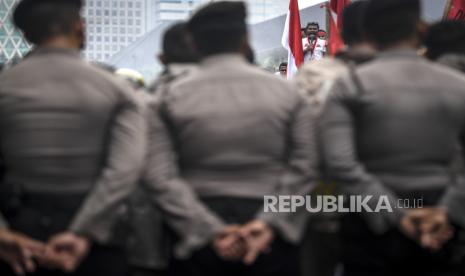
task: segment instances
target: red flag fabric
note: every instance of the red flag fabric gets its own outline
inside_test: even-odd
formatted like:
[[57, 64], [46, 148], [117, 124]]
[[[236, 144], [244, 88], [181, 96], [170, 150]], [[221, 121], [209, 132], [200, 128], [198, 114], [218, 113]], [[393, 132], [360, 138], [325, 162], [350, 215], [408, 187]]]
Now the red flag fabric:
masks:
[[448, 9], [446, 12], [446, 19], [453, 20], [460, 20], [465, 21], [465, 0], [451, 0], [448, 5]]
[[[328, 49], [331, 56], [333, 56], [343, 49], [344, 47], [344, 43], [340, 34], [340, 29], [338, 28], [336, 23], [329, 9], [327, 9], [327, 11], [329, 19], [329, 34], [330, 32], [329, 38]], [[337, 20], [340, 21], [342, 20]]]
[[346, 5], [350, 4], [351, 1], [349, 0], [330, 0], [330, 6], [331, 10], [337, 14], [337, 27], [340, 31], [342, 28], [342, 17], [343, 11]]
[[288, 79], [292, 78], [292, 76], [296, 73], [298, 68], [303, 64], [304, 60], [304, 55], [303, 50], [301, 29], [299, 8], [298, 4], [298, 0], [290, 0], [289, 10], [288, 11], [284, 30], [282, 40], [282, 44], [288, 51]]

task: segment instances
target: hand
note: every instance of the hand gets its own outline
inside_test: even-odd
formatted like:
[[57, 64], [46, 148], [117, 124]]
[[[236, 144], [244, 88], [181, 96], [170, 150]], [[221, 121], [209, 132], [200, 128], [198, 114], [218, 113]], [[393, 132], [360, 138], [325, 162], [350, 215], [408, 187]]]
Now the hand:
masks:
[[439, 208], [424, 208], [422, 209], [414, 209], [409, 211], [401, 220], [401, 229], [407, 236], [418, 241], [422, 247], [437, 250], [441, 248], [453, 235], [453, 228], [450, 226], [446, 210]]
[[36, 266], [34, 262], [34, 258], [42, 255], [45, 250], [45, 245], [24, 235], [5, 229], [0, 229], [0, 259], [8, 263], [17, 275], [24, 275], [26, 272], [31, 273], [36, 270]]
[[87, 255], [90, 249], [91, 244], [89, 240], [70, 232], [65, 232], [51, 237], [46, 247], [45, 255], [39, 260], [41, 265], [53, 268], [61, 269], [68, 273], [75, 271], [82, 261]]
[[213, 246], [216, 252], [222, 259], [230, 261], [236, 261], [242, 259], [246, 252], [246, 246], [245, 242], [239, 234], [240, 225], [233, 225], [227, 227], [215, 238]]
[[254, 263], [257, 258], [260, 254], [268, 251], [270, 245], [274, 238], [274, 233], [272, 229], [264, 222], [260, 220], [254, 220], [245, 225], [240, 229], [240, 233], [242, 237], [247, 243], [247, 252], [244, 256], [243, 261], [246, 265], [250, 265]]

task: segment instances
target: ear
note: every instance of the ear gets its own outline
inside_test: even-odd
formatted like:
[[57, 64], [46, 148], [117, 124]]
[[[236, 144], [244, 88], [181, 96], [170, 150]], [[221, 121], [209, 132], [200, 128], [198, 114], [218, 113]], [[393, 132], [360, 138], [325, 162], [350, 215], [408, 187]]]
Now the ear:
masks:
[[75, 34], [78, 41], [79, 45], [78, 45], [81, 50], [85, 48], [86, 41], [86, 33], [85, 20], [82, 18], [80, 18], [76, 23], [74, 29], [75, 27], [75, 31], [74, 34]]
[[157, 58], [160, 62], [161, 63], [166, 66], [167, 64], [168, 66], [168, 61], [165, 56], [164, 54], [159, 54], [158, 53]]
[[247, 36], [246, 34], [242, 40], [242, 43], [240, 49], [242, 53], [244, 53], [248, 52], [251, 48], [251, 46], [249, 42], [249, 36], [247, 33]]
[[78, 33], [85, 34], [86, 25], [85, 20], [84, 18], [80, 18], [75, 24], [75, 31]]
[[422, 42], [423, 42], [427, 34], [429, 27], [429, 25], [425, 22], [421, 20], [420, 19], [417, 23], [417, 31]]

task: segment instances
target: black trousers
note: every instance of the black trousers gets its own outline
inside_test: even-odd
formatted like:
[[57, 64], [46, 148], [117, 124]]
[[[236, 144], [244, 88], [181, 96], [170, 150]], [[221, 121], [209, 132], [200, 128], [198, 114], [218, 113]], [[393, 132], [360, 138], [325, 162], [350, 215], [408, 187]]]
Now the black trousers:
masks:
[[141, 268], [141, 267], [130, 266], [129, 269], [128, 275], [126, 276], [168, 276], [168, 271], [164, 270], [154, 269]]
[[372, 233], [361, 216], [353, 213], [342, 218], [341, 232], [342, 238], [342, 260], [344, 267], [344, 276], [409, 276], [413, 275], [432, 276], [456, 276], [461, 275], [459, 272], [459, 265], [452, 261], [452, 251], [450, 247], [454, 245], [454, 240], [450, 241], [443, 249], [437, 252], [432, 252], [424, 249], [418, 245], [415, 241], [411, 240], [405, 236], [397, 229], [392, 229], [388, 233], [381, 235], [376, 235]]
[[[175, 276], [223, 276], [236, 275], [245, 276], [249, 275], [260, 276], [299, 276], [299, 250], [297, 246], [288, 243], [277, 236], [271, 246], [270, 252], [260, 255], [255, 264], [250, 266], [246, 266], [240, 262], [233, 262], [225, 261], [218, 257], [212, 248], [208, 246], [194, 253], [190, 259], [186, 260], [173, 260], [170, 266], [170, 275]], [[255, 215], [263, 207], [263, 202], [259, 200], [228, 198], [209, 198], [202, 201], [228, 224], [243, 224], [253, 219]]]
[[[67, 195], [69, 196], [41, 195], [23, 195], [15, 200], [17, 204], [3, 211], [12, 230], [22, 233], [34, 239], [46, 242], [53, 235], [65, 231], [86, 196]], [[115, 247], [111, 247], [94, 244], [88, 256], [83, 262], [76, 272], [72, 274], [66, 274], [59, 271], [44, 269], [40, 268], [36, 273], [28, 275], [41, 276], [69, 275], [76, 276], [91, 276], [95, 275], [116, 276], [123, 276], [127, 274], [126, 256], [123, 249]], [[0, 263], [0, 276], [14, 275], [6, 263]]]

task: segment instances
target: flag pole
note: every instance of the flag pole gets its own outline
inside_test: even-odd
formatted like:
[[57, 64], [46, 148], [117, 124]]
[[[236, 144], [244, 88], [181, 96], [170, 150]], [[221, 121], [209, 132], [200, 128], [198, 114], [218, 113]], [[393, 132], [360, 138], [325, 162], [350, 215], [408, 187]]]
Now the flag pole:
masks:
[[452, 0], [447, 0], [446, 5], [443, 16], [443, 20], [447, 20], [452, 6]]
[[[324, 5], [325, 11], [326, 27], [328, 35], [327, 40], [329, 40], [332, 34], [332, 29], [330, 27], [330, 18], [331, 14], [330, 7], [330, 3], [328, 0]], [[332, 48], [328, 47], [330, 51], [330, 53], [328, 54], [332, 55], [331, 49]]]

